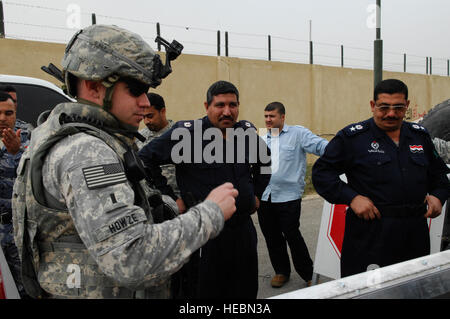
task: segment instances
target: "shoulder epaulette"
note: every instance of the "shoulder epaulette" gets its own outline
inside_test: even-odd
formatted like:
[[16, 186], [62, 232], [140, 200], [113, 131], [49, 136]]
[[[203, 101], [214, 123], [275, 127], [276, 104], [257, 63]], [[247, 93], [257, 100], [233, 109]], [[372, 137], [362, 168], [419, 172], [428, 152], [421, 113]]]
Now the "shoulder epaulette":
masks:
[[183, 121], [179, 121], [174, 124], [172, 128], [182, 128], [193, 129], [195, 120], [185, 120]]
[[429, 134], [428, 133], [427, 129], [423, 126], [419, 124], [415, 123], [407, 122], [405, 122], [409, 127], [412, 131], [417, 132], [425, 133]]
[[256, 128], [251, 122], [244, 120], [240, 120], [242, 121], [239, 121], [237, 126], [240, 127], [244, 128], [245, 129], [249, 128], [253, 128], [257, 129]]
[[363, 121], [365, 122], [356, 123], [349, 125], [342, 130], [347, 136], [353, 136], [363, 132], [369, 129], [369, 124], [367, 121]]

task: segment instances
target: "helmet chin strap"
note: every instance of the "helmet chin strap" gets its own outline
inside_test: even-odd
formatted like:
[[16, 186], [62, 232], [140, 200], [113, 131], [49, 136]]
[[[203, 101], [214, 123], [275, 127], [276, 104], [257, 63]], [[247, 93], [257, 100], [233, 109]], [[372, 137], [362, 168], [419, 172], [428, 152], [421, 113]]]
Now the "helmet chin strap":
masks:
[[105, 96], [103, 100], [103, 108], [107, 111], [109, 112], [111, 110], [112, 106], [112, 97], [114, 89], [115, 84], [112, 84], [112, 86], [106, 88], [106, 91]]
[[102, 83], [106, 88], [105, 96], [103, 100], [103, 107], [106, 111], [110, 111], [112, 107], [112, 97], [115, 85], [119, 79], [119, 75], [112, 75], [102, 81]]
[[[112, 103], [112, 97], [115, 86], [119, 80], [121, 78], [120, 77], [116, 75], [111, 75], [113, 76], [110, 76], [106, 79], [102, 81], [102, 83], [106, 88], [105, 96], [103, 100], [103, 109], [114, 116], [115, 118], [115, 115], [111, 113]], [[139, 129], [131, 125], [123, 123], [121, 121], [117, 119], [120, 124], [120, 125], [125, 131], [121, 133], [127, 134], [127, 132], [133, 134], [137, 132], [138, 130]]]

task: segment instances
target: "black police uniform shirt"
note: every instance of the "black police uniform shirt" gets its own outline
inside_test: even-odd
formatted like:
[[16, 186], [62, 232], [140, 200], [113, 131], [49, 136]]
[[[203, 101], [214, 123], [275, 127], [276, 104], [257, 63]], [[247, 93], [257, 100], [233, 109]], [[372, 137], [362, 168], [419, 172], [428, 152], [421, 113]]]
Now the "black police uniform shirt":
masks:
[[[368, 197], [377, 205], [419, 205], [423, 203], [427, 193], [436, 196], [443, 204], [449, 196], [449, 182], [446, 175], [449, 170], [435, 150], [429, 134], [423, 126], [414, 123], [406, 122], [402, 123], [399, 143], [398, 147], [384, 131], [379, 128], [371, 117], [371, 119], [345, 127], [330, 141], [322, 157], [318, 159], [313, 167], [312, 177], [313, 183], [318, 193], [331, 203], [349, 205], [354, 197], [359, 194]], [[339, 177], [342, 172], [346, 174], [348, 184], [341, 181]]]
[[[245, 163], [236, 163], [236, 158], [242, 150], [234, 143], [234, 163], [226, 162], [227, 157], [226, 142], [223, 143], [223, 163], [207, 163], [202, 155], [200, 163], [194, 162], [194, 156], [201, 155], [211, 140], [202, 137], [206, 129], [214, 127], [206, 115], [199, 122], [191, 121], [180, 121], [174, 124], [172, 128], [160, 137], [155, 139], [140, 150], [139, 156], [149, 170], [156, 187], [164, 193], [173, 197], [173, 194], [167, 185], [165, 179], [160, 173], [159, 165], [173, 163], [171, 157], [172, 148], [181, 141], [171, 139], [172, 132], [178, 128], [188, 129], [191, 140], [191, 158], [190, 163], [176, 163], [176, 179], [183, 200], [188, 207], [196, 202], [203, 201], [212, 189], [226, 182], [231, 182], [239, 193], [236, 202], [237, 211], [227, 223], [241, 216], [248, 215], [254, 211], [255, 205], [255, 195], [260, 198], [270, 179], [271, 174], [261, 174], [261, 167], [265, 166], [270, 168], [270, 161], [264, 164], [259, 160], [255, 163], [249, 163], [249, 142], [245, 142]], [[195, 148], [194, 143], [196, 143], [194, 129], [201, 123], [202, 148]], [[257, 130], [249, 121], [239, 121], [232, 127], [235, 129], [240, 128], [244, 130], [251, 129]], [[263, 151], [270, 155], [270, 151], [261, 139], [262, 143], [257, 145], [264, 147]]]

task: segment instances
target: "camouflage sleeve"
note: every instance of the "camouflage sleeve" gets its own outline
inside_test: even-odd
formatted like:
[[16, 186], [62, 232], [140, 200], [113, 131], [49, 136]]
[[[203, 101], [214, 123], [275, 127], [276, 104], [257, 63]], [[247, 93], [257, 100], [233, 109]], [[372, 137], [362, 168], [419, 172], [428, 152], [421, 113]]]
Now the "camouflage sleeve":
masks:
[[176, 178], [176, 169], [175, 165], [171, 164], [166, 164], [161, 166], [162, 173], [167, 180], [167, 183], [172, 189], [177, 198], [181, 198], [180, 190], [179, 189], [177, 185]]
[[450, 164], [450, 141], [446, 141], [438, 138], [434, 138], [433, 141], [434, 146], [436, 150], [439, 155], [443, 160], [446, 164]]
[[52, 148], [44, 163], [43, 174], [47, 191], [60, 200], [66, 203], [80, 237], [103, 272], [125, 286], [132, 288], [151, 286], [166, 278], [176, 271], [187, 261], [190, 254], [219, 233], [223, 227], [224, 219], [219, 207], [215, 203], [207, 201], [195, 206], [186, 213], [172, 220], [159, 224], [152, 224], [143, 209], [134, 205], [134, 193], [130, 184], [123, 179], [124, 173], [117, 154], [102, 141], [94, 137], [82, 134], [63, 139]]

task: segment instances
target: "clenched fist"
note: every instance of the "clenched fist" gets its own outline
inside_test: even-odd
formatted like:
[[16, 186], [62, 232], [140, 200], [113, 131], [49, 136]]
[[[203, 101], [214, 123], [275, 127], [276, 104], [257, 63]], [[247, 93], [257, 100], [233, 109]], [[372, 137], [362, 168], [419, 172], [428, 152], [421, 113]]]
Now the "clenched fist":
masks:
[[238, 191], [234, 188], [232, 183], [227, 182], [213, 189], [208, 195], [206, 199], [211, 201], [215, 203], [219, 206], [222, 211], [225, 220], [228, 220], [233, 214], [236, 210], [235, 199], [238, 195]]

